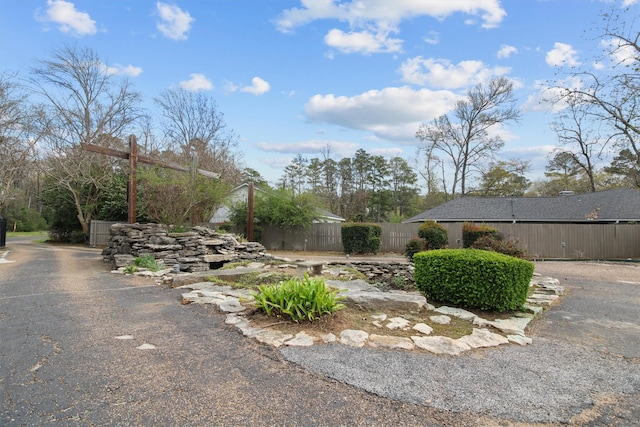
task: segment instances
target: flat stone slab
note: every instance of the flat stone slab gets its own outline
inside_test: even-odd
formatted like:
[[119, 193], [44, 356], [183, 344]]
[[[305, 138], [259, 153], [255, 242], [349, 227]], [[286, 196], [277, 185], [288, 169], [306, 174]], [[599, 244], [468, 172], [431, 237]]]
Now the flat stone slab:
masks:
[[344, 281], [336, 280], [325, 280], [325, 285], [337, 289], [344, 289], [347, 291], [362, 291], [377, 292], [381, 292], [379, 289], [371, 285], [364, 280], [360, 279], [355, 280]]
[[455, 308], [446, 306], [442, 306], [435, 309], [434, 311], [445, 315], [454, 316], [464, 320], [472, 320], [477, 317], [475, 314], [468, 311], [460, 308]]
[[429, 337], [417, 336], [412, 336], [411, 338], [417, 348], [423, 349], [436, 354], [458, 355], [463, 352], [471, 349], [471, 347], [465, 343], [448, 337], [438, 336]]
[[448, 316], [444, 315], [436, 315], [434, 316], [430, 316], [429, 318], [432, 322], [445, 325], [450, 323], [452, 319]]
[[309, 335], [306, 332], [302, 331], [295, 335], [295, 337], [283, 343], [288, 346], [293, 346], [304, 347], [311, 346], [315, 343], [313, 337]]
[[354, 347], [363, 347], [365, 343], [369, 336], [367, 332], [360, 330], [354, 330], [348, 329], [341, 332], [339, 341], [341, 344], [348, 345]]
[[417, 323], [411, 328], [425, 335], [430, 335], [432, 331], [433, 333], [433, 328], [430, 326], [424, 323]]
[[355, 290], [357, 291], [349, 291], [342, 293], [346, 298], [347, 303], [355, 305], [367, 310], [404, 310], [408, 312], [413, 311], [418, 311], [426, 307], [427, 303], [426, 298], [420, 295], [406, 293], [406, 294], [382, 292], [374, 292]]
[[391, 330], [398, 329], [405, 330], [409, 328], [409, 324], [410, 324], [409, 320], [405, 319], [401, 317], [394, 317], [389, 319], [387, 324], [386, 327], [387, 328]]
[[480, 329], [474, 328], [472, 334], [464, 336], [458, 339], [458, 341], [463, 342], [472, 348], [477, 348], [492, 347], [500, 345], [509, 343], [509, 340], [503, 336], [492, 332], [487, 329]]
[[394, 349], [398, 349], [413, 350], [415, 346], [412, 340], [408, 338], [382, 335], [371, 334], [366, 342], [368, 346], [375, 347], [381, 347]]

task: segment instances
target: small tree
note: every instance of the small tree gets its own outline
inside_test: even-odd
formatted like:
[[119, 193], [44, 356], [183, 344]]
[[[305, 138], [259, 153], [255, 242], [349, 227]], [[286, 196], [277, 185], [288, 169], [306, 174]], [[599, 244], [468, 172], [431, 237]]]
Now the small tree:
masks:
[[352, 223], [350, 224], [343, 224], [341, 228], [342, 240], [344, 250], [346, 254], [357, 254], [376, 253], [380, 250], [382, 229], [379, 225], [375, 224], [359, 223]]
[[418, 233], [419, 237], [424, 240], [424, 249], [428, 250], [441, 249], [448, 247], [448, 234], [446, 228], [434, 221], [425, 221], [420, 227]]

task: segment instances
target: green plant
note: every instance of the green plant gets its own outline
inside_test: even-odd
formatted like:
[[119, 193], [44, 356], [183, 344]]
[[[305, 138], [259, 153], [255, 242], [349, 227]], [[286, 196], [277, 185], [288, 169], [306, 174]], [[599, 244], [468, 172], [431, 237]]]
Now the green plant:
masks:
[[376, 253], [380, 250], [381, 242], [382, 227], [376, 224], [358, 223], [351, 223], [349, 224], [343, 224], [341, 228], [342, 240], [345, 253], [350, 254], [357, 254]]
[[410, 260], [412, 260], [415, 253], [425, 250], [424, 242], [421, 238], [414, 237], [409, 240], [406, 245], [404, 255]]
[[305, 319], [311, 321], [325, 314], [331, 314], [346, 307], [340, 301], [344, 300], [344, 296], [339, 296], [337, 290], [327, 289], [323, 278], [317, 278], [311, 279], [305, 274], [304, 278], [292, 278], [277, 285], [263, 285], [258, 287], [259, 293], [252, 293], [257, 307], [262, 310], [268, 315], [286, 316], [296, 323]]
[[135, 265], [126, 265], [128, 266], [124, 267], [124, 274], [133, 274], [138, 271], [138, 267]]
[[448, 247], [448, 236], [446, 228], [434, 221], [426, 221], [419, 227], [418, 236], [424, 240], [424, 246], [426, 250], [442, 249]]
[[503, 311], [521, 309], [528, 295], [530, 281], [533, 274], [534, 264], [528, 261], [493, 252], [474, 249], [454, 249], [429, 251], [417, 253], [414, 257], [415, 268], [414, 273], [416, 287], [426, 296], [440, 302], [451, 303], [462, 307], [479, 308], [483, 310]]
[[462, 232], [463, 248], [470, 248], [477, 239], [483, 236], [488, 235], [495, 236], [499, 233], [497, 229], [487, 226], [483, 224], [479, 225], [476, 225], [472, 223], [464, 223]]
[[496, 252], [511, 256], [518, 258], [524, 258], [528, 255], [526, 251], [517, 247], [517, 241], [505, 239], [501, 232], [490, 235], [485, 235], [478, 238], [471, 246], [471, 248]]
[[163, 268], [155, 259], [152, 255], [142, 255], [144, 256], [135, 258], [134, 262], [134, 266], [152, 271], [157, 271]]

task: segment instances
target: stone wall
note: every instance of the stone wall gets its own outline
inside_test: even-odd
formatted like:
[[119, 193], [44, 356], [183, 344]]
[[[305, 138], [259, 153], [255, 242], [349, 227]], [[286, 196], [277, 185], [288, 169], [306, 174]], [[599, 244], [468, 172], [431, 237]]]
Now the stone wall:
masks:
[[190, 231], [179, 233], [170, 232], [165, 226], [158, 224], [115, 224], [110, 227], [112, 236], [107, 247], [102, 252], [104, 260], [112, 263], [119, 267], [131, 264], [135, 258], [149, 255], [169, 266], [179, 265], [180, 271], [191, 272], [204, 271], [221, 267], [224, 263], [248, 260], [259, 260], [271, 258], [260, 243], [252, 242], [239, 242], [235, 235], [220, 233], [206, 227], [193, 227]]
[[[250, 260], [267, 262], [281, 259], [267, 253], [263, 245], [256, 242], [239, 242], [236, 236], [232, 234], [221, 233], [206, 227], [193, 227], [189, 232], [175, 233], [160, 224], [113, 224], [111, 228], [111, 238], [106, 248], [102, 251], [103, 259], [114, 264], [117, 268], [132, 264], [135, 258], [150, 255], [160, 262], [170, 267], [179, 266], [180, 271], [194, 273], [220, 268], [226, 263]], [[365, 275], [369, 282], [385, 284], [392, 288], [400, 288], [413, 285], [413, 265], [409, 263], [395, 263], [371, 261], [328, 262], [327, 266], [346, 266], [354, 268]]]
[[350, 261], [348, 262], [336, 262], [328, 263], [326, 267], [337, 266], [347, 266], [355, 269], [365, 275], [368, 282], [386, 285], [385, 288], [401, 289], [413, 287], [415, 283], [414, 278], [414, 265], [408, 262], [403, 263], [378, 261]]

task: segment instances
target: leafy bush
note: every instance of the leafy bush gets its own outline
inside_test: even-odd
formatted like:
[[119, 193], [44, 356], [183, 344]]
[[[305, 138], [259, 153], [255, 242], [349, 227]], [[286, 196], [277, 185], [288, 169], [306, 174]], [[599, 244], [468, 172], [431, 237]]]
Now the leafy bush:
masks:
[[422, 251], [426, 249], [424, 242], [422, 239], [414, 237], [409, 240], [406, 245], [404, 254], [409, 260], [413, 259], [414, 254]]
[[533, 275], [534, 265], [528, 261], [493, 252], [471, 249], [422, 251], [414, 256], [415, 269], [414, 274], [416, 286], [424, 295], [437, 301], [448, 303], [463, 307], [502, 311], [515, 310], [522, 307], [528, 295], [530, 281]]
[[517, 247], [517, 241], [513, 240], [506, 240], [501, 232], [494, 235], [487, 235], [479, 237], [471, 246], [471, 248], [496, 252], [518, 258], [525, 258], [527, 255], [526, 251]]
[[341, 228], [342, 236], [342, 241], [345, 253], [350, 254], [357, 254], [376, 253], [380, 250], [381, 242], [382, 227], [376, 224], [360, 223], [352, 223], [348, 224], [343, 224]]
[[419, 237], [423, 239], [425, 243], [425, 249], [427, 250], [442, 249], [448, 247], [448, 236], [446, 228], [434, 221], [425, 221], [420, 227], [418, 233]]
[[323, 278], [317, 278], [311, 279], [305, 274], [304, 278], [292, 278], [277, 285], [263, 285], [258, 287], [259, 293], [252, 293], [258, 308], [264, 311], [267, 315], [286, 316], [296, 323], [305, 319], [311, 321], [325, 314], [331, 314], [345, 307], [340, 301], [344, 300], [344, 296], [338, 296], [338, 291], [327, 289]]
[[462, 238], [463, 240], [463, 248], [470, 248], [477, 239], [483, 236], [490, 235], [494, 236], [499, 233], [497, 229], [487, 226], [483, 224], [477, 225], [470, 223], [464, 223], [463, 226]]

